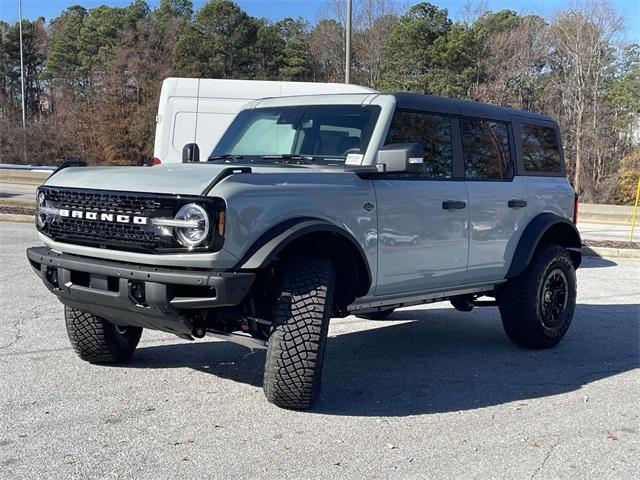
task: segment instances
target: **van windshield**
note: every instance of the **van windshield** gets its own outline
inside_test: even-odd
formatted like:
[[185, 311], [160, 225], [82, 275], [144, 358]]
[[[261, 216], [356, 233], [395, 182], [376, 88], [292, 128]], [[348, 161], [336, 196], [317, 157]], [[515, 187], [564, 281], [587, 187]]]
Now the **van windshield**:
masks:
[[364, 154], [380, 111], [378, 106], [345, 105], [319, 105], [315, 106], [289, 106], [251, 109], [240, 112], [223, 135], [208, 160], [230, 160], [238, 157], [243, 160], [291, 163], [313, 163], [331, 165], [343, 165], [347, 154]]

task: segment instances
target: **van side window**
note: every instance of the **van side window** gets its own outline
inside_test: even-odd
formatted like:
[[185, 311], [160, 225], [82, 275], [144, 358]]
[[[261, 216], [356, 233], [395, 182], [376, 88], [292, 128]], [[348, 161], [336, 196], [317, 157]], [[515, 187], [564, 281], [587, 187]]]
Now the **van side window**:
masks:
[[421, 176], [425, 178], [452, 178], [453, 172], [452, 138], [450, 118], [438, 115], [400, 110], [395, 112], [385, 141], [385, 145], [397, 143], [419, 143], [423, 146], [425, 171]]
[[513, 177], [514, 172], [509, 142], [507, 123], [475, 119], [461, 119], [465, 175], [466, 179], [507, 179]]
[[546, 172], [561, 173], [561, 161], [559, 145], [556, 130], [552, 128], [538, 125], [521, 124], [521, 134], [522, 150], [524, 166], [526, 171], [539, 172]]

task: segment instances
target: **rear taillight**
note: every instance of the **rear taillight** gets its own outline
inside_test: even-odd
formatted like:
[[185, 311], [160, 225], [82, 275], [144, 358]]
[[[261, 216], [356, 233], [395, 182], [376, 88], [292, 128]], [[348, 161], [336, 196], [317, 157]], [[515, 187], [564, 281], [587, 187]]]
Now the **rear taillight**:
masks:
[[573, 220], [574, 224], [577, 224], [578, 220], [579, 205], [578, 196], [578, 195], [579, 194], [575, 193], [574, 202], [574, 209]]
[[160, 165], [162, 163], [160, 158], [155, 157], [150, 160], [149, 165], [152, 166]]

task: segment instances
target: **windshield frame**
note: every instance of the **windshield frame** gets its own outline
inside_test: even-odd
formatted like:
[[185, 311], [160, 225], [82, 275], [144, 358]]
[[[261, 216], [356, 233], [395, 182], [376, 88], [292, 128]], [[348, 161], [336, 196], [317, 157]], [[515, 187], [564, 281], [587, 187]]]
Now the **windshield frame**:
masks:
[[295, 125], [295, 132], [291, 150], [295, 150], [298, 137], [303, 130], [299, 125], [310, 110], [315, 109], [342, 108], [365, 109], [371, 112], [365, 126], [361, 131], [359, 152], [353, 152], [363, 159], [374, 141], [374, 134], [382, 117], [383, 107], [376, 103], [362, 104], [364, 103], [346, 103], [283, 105], [272, 105], [242, 110], [234, 119], [220, 139], [209, 156], [209, 161], [215, 161], [271, 164], [275, 163], [292, 164], [308, 164], [328, 166], [345, 167], [347, 155], [329, 154], [309, 154], [304, 152], [296, 153], [273, 154], [269, 152], [252, 154], [234, 154], [229, 152], [240, 137], [246, 133], [247, 129], [239, 130], [233, 130], [242, 122], [246, 122], [247, 118], [257, 113], [263, 113], [267, 111], [282, 111], [287, 110], [291, 113], [298, 109], [298, 121]]

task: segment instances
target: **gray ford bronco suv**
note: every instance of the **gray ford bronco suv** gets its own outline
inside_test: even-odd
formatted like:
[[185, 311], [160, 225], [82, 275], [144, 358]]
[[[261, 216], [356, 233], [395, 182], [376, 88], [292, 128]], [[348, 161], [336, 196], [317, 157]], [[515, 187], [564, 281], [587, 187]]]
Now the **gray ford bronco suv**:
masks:
[[92, 363], [124, 362], [133, 354], [144, 327], [169, 332], [187, 340], [213, 335], [254, 348], [267, 348], [263, 389], [269, 402], [288, 409], [310, 408], [319, 390], [329, 319], [353, 314], [367, 319], [382, 319], [399, 307], [449, 300], [457, 310], [468, 311], [475, 306], [498, 305], [507, 336], [520, 347], [547, 348], [557, 344], [570, 326], [576, 302], [576, 269], [581, 261], [581, 240], [575, 226], [577, 199], [565, 175], [563, 153], [557, 124], [549, 117], [481, 104], [421, 95], [368, 93], [263, 99], [251, 103], [235, 118], [206, 162], [197, 162], [197, 144], [184, 145], [182, 164], [147, 167], [79, 167], [59, 169], [38, 189], [36, 220], [42, 245], [27, 250], [29, 261], [48, 289], [64, 304], [67, 333], [78, 356]]

